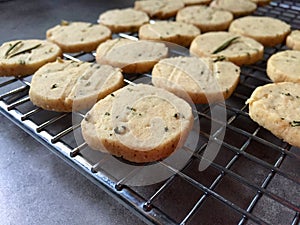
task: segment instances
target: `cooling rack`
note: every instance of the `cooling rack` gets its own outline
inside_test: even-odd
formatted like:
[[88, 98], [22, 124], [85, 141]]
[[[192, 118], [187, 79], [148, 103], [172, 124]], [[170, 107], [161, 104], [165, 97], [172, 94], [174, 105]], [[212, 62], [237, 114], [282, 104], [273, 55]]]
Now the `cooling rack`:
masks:
[[[75, 138], [80, 131], [80, 121], [84, 115], [73, 113], [59, 113], [46, 111], [32, 105], [28, 96], [30, 86], [31, 76], [20, 78], [0, 77], [0, 112], [15, 123], [57, 155], [79, 171], [130, 209], [146, 222], [150, 224], [287, 224], [295, 225], [299, 223], [300, 219], [300, 150], [280, 140], [251, 120], [248, 114], [248, 107], [245, 102], [256, 87], [270, 82], [265, 73], [267, 59], [274, 53], [286, 49], [285, 45], [280, 45], [265, 49], [264, 59], [255, 65], [242, 67], [240, 82], [232, 97], [225, 102], [216, 104], [211, 107], [226, 111], [226, 119], [225, 123], [211, 116], [210, 107], [206, 106], [196, 106], [196, 113], [200, 126], [197, 145], [195, 150], [182, 168], [178, 169], [166, 163], [161, 163], [161, 169], [171, 171], [173, 175], [166, 179], [155, 184], [142, 186], [125, 185], [137, 174], [136, 170], [125, 173], [118, 177], [112, 175], [105, 170], [106, 158], [98, 157], [100, 153], [90, 150], [86, 144]], [[277, 0], [264, 7], [259, 7], [254, 14], [259, 15], [265, 15], [281, 19], [291, 24], [293, 29], [300, 29], [300, 2], [294, 1]], [[205, 157], [205, 150], [209, 141], [221, 148], [213, 161]], [[64, 58], [93, 62], [95, 58], [93, 53], [82, 53], [71, 55], [64, 54]], [[199, 171], [199, 164], [202, 160], [209, 163], [209, 167], [203, 171]], [[127, 76], [125, 82], [133, 84], [139, 76]], [[212, 132], [211, 127], [212, 122], [219, 124], [221, 128]], [[225, 136], [220, 135], [220, 129], [224, 129]], [[120, 35], [129, 38], [125, 33]]]

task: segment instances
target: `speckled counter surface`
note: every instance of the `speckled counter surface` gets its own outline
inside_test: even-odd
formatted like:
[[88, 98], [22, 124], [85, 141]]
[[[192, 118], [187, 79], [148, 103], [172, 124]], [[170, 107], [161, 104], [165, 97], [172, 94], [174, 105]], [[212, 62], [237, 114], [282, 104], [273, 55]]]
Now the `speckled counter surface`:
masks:
[[[62, 224], [66, 225], [87, 224], [91, 225], [95, 224], [145, 224], [115, 200], [58, 157], [53, 154], [6, 118], [0, 114], [0, 220], [0, 224], [24, 225], [41, 224], [45, 225]], [[32, 1], [12, 0], [10, 1], [0, 1], [0, 17], [1, 25], [0, 42], [21, 38], [44, 38], [46, 29], [58, 23], [63, 19], [96, 22], [99, 14], [106, 9], [111, 8], [131, 6], [132, 1], [98, 0], [82, 1], [78, 0], [68, 1]]]

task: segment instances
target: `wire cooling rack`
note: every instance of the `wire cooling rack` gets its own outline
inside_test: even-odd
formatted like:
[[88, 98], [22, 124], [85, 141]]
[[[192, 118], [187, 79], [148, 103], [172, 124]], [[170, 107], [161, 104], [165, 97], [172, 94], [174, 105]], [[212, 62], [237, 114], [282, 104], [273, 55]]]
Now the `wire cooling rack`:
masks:
[[[286, 49], [285, 45], [279, 45], [275, 47], [265, 49], [264, 59], [255, 65], [242, 67], [240, 82], [232, 97], [224, 103], [216, 103], [213, 107], [226, 110], [227, 115], [225, 124], [212, 117], [208, 106], [197, 106], [197, 115], [200, 123], [199, 138], [196, 150], [183, 168], [179, 170], [169, 165], [163, 163], [161, 167], [175, 173], [167, 179], [153, 185], [141, 186], [129, 186], [124, 183], [136, 174], [132, 172], [117, 178], [110, 175], [104, 168], [105, 160], [98, 160], [97, 153], [89, 149], [84, 142], [80, 143], [74, 137], [80, 130], [80, 122], [74, 124], [74, 116], [80, 119], [82, 115], [78, 114], [49, 112], [33, 106], [28, 96], [30, 86], [31, 76], [20, 78], [4, 77], [0, 78], [0, 112], [14, 122], [40, 142], [75, 168], [130, 209], [145, 221], [151, 224], [276, 224], [299, 224], [300, 202], [300, 150], [280, 140], [251, 120], [248, 114], [248, 107], [245, 102], [256, 87], [270, 82], [265, 73], [267, 60], [272, 54]], [[281, 19], [291, 24], [293, 29], [300, 29], [300, 2], [292, 1], [278, 0], [256, 10], [255, 15], [265, 15]], [[209, 140], [220, 146], [220, 150], [216, 158], [212, 162], [205, 158], [204, 152]], [[72, 55], [63, 55], [69, 59], [94, 62], [93, 52]], [[226, 131], [224, 139], [219, 136], [220, 130], [211, 133], [211, 122], [219, 123]], [[209, 161], [210, 165], [205, 171], [199, 171], [198, 167], [201, 160]], [[129, 84], [141, 76], [128, 76], [125, 81]]]

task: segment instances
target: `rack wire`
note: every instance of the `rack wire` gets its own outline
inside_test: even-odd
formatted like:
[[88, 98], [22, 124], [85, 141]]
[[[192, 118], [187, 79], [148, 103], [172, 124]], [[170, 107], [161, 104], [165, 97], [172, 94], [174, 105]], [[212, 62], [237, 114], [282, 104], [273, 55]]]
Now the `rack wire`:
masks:
[[[300, 150], [280, 140], [251, 120], [248, 114], [248, 107], [245, 102], [256, 87], [270, 82], [265, 73], [267, 59], [273, 54], [286, 49], [284, 44], [265, 49], [264, 59], [255, 65], [242, 67], [240, 82], [232, 97], [224, 103], [218, 103], [213, 106], [226, 110], [227, 114], [226, 124], [211, 117], [208, 106], [197, 106], [197, 113], [200, 123], [199, 139], [196, 150], [183, 168], [179, 170], [164, 162], [160, 162], [161, 168], [175, 173], [171, 177], [156, 184], [139, 187], [124, 185], [125, 181], [132, 178], [138, 171], [132, 171], [117, 179], [106, 172], [103, 165], [108, 162], [106, 156], [98, 161], [94, 159], [95, 152], [89, 149], [84, 142], [78, 144], [74, 137], [75, 132], [80, 132], [80, 123], [73, 124], [71, 113], [58, 113], [43, 110], [32, 105], [28, 96], [30, 86], [31, 76], [19, 78], [5, 77], [0, 78], [0, 112], [11, 120], [44, 145], [122, 203], [149, 224], [288, 224], [295, 225], [300, 223]], [[267, 5], [256, 10], [255, 15], [265, 15], [281, 19], [291, 24], [293, 29], [300, 29], [300, 2], [283, 0], [276, 0]], [[204, 152], [210, 139], [221, 148], [215, 160], [211, 161], [205, 157]], [[73, 55], [64, 54], [64, 58], [94, 62], [94, 53], [81, 53]], [[211, 121], [226, 126], [226, 133], [224, 139], [220, 137], [217, 131], [210, 135], [210, 125]], [[208, 161], [210, 165], [205, 171], [199, 171], [198, 167], [200, 160]], [[137, 77], [132, 76], [125, 80], [129, 83], [134, 82]], [[82, 119], [81, 114], [75, 115]]]

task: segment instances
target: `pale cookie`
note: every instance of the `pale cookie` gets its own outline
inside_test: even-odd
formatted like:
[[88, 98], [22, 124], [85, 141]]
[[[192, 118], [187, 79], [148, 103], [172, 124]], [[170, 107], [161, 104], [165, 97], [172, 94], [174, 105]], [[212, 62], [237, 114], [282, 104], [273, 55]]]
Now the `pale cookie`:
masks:
[[55, 61], [57, 57], [62, 56], [62, 52], [60, 48], [56, 44], [43, 40], [32, 39], [34, 40], [17, 40], [11, 41], [4, 43], [0, 46], [0, 76], [23, 76], [32, 74], [42, 66], [48, 62]]
[[255, 63], [263, 58], [263, 53], [264, 49], [263, 45], [253, 39], [246, 37], [240, 36], [232, 33], [220, 31], [218, 32], [210, 32], [200, 35], [195, 38], [191, 44], [190, 48], [190, 52], [195, 55], [202, 57], [223, 58], [228, 60], [238, 65], [251, 64]]
[[233, 15], [230, 12], [222, 10], [218, 10], [210, 7], [204, 6], [190, 6], [182, 9], [177, 13], [176, 20], [177, 21], [188, 23], [192, 24], [198, 27], [201, 31], [202, 32], [227, 30], [229, 26], [233, 19]]
[[154, 66], [152, 73], [152, 82], [155, 86], [163, 88], [183, 98], [188, 95], [194, 103], [200, 104], [211, 103], [219, 101], [223, 101], [231, 96], [239, 81], [240, 72], [240, 68], [231, 62], [223, 61], [219, 61], [215, 62], [209, 58], [187, 57], [175, 57], [162, 60]]
[[183, 1], [185, 5], [185, 6], [198, 5], [206, 5], [210, 4], [212, 0], [183, 0]]
[[73, 53], [76, 52], [90, 52], [96, 49], [98, 45], [111, 37], [111, 30], [104, 26], [99, 24], [95, 24], [84, 22], [71, 22], [63, 21], [61, 24], [51, 28], [46, 31], [47, 40], [59, 45], [63, 52]]
[[149, 18], [147, 14], [144, 12], [140, 11], [130, 8], [127, 8], [123, 9], [115, 9], [109, 10], [101, 14], [100, 14], [98, 22], [101, 24], [106, 26], [110, 28], [112, 32], [116, 33], [123, 32], [134, 32], [138, 31], [139, 27], [144, 24], [149, 22]]
[[101, 65], [85, 62], [74, 62], [76, 61], [58, 59], [56, 62], [46, 64], [37, 71], [33, 76], [29, 93], [30, 99], [33, 104], [47, 110], [68, 112], [75, 110], [87, 109], [97, 102], [98, 100], [103, 98], [112, 92], [123, 86], [123, 76], [119, 69], [106, 65]]
[[184, 4], [182, 0], [145, 0], [143, 1], [135, 1], [134, 7], [136, 10], [140, 10], [147, 13], [151, 18], [162, 19], [166, 19], [175, 16], [178, 11], [179, 10], [184, 7]]
[[214, 0], [210, 5], [211, 7], [223, 10], [230, 11], [236, 17], [248, 15], [252, 13], [256, 10], [257, 6], [255, 3], [249, 0]]
[[266, 69], [267, 74], [273, 82], [282, 82], [287, 81], [292, 82], [296, 82], [300, 83], [300, 51], [292, 50], [286, 50], [272, 55], [268, 60], [267, 65], [267, 71]]
[[270, 0], [250, 0], [255, 3], [259, 6], [263, 6], [267, 5], [272, 1]]
[[161, 59], [167, 57], [168, 53], [168, 49], [165, 44], [152, 41], [144, 41], [146, 40], [137, 41], [126, 39], [115, 39], [113, 40], [109, 40], [99, 45], [96, 52], [96, 61], [100, 64], [107, 64], [112, 66], [121, 68], [123, 72], [128, 73], [142, 73], [147, 72], [152, 69], [155, 64]]
[[300, 147], [300, 83], [285, 82], [280, 83], [270, 84], [256, 88], [256, 89], [248, 100], [249, 106], [249, 114], [252, 119], [260, 125], [270, 131], [276, 136], [294, 146]]
[[148, 40], [165, 41], [174, 43], [183, 46], [188, 47], [194, 38], [200, 34], [200, 32], [198, 28], [191, 24], [181, 23], [183, 22], [167, 21], [158, 21], [153, 24], [147, 24], [140, 27], [139, 32], [139, 38], [141, 39]]
[[253, 16], [249, 16], [237, 19], [232, 22], [229, 28], [229, 32], [249, 37], [254, 39], [261, 43], [265, 46], [274, 46], [283, 42], [288, 34], [290, 33], [290, 25], [278, 19], [273, 18], [269, 17]]
[[286, 45], [290, 48], [294, 49], [295, 50], [300, 50], [300, 30], [293, 30], [287, 37], [286, 41]]
[[83, 137], [88, 145], [93, 149], [108, 152], [115, 156], [120, 157], [129, 161], [140, 163], [151, 162], [161, 160], [167, 157], [183, 145], [193, 125], [193, 116], [191, 108], [189, 104], [180, 98], [171, 93], [159, 88], [154, 87], [150, 85], [140, 84], [134, 86], [127, 86], [115, 92], [96, 103], [90, 111], [86, 115], [81, 124]]

